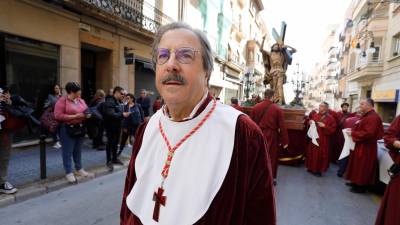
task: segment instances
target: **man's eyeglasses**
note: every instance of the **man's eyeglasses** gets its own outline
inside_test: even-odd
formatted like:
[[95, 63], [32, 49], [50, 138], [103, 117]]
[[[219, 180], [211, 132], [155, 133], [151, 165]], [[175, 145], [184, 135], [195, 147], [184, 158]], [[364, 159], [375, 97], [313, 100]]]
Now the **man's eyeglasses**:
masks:
[[170, 58], [173, 51], [175, 54], [175, 58], [179, 63], [184, 64], [188, 64], [192, 62], [195, 58], [195, 53], [200, 51], [189, 47], [185, 47], [174, 50], [172, 50], [165, 48], [158, 48], [155, 53], [154, 60], [158, 65], [162, 65], [166, 63]]

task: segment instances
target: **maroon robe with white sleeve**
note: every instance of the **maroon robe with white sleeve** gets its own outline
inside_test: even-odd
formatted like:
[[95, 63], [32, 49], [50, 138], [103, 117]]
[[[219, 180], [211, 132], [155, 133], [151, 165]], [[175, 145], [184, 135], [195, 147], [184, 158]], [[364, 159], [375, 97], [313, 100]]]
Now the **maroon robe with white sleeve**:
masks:
[[378, 114], [373, 110], [363, 115], [359, 121], [357, 121], [351, 132], [352, 139], [355, 143], [355, 149], [350, 153], [348, 165], [346, 172], [346, 179], [352, 183], [358, 185], [372, 185], [376, 182], [377, 158], [377, 140], [381, 139], [383, 135], [383, 128], [382, 121]]
[[[278, 163], [279, 153], [283, 146], [288, 145], [289, 143], [288, 133], [284, 121], [283, 110], [276, 104], [267, 99], [262, 102], [257, 104], [252, 110], [251, 117], [255, 122], [261, 129], [266, 140], [267, 144], [267, 148], [270, 156], [272, 168], [273, 177], [276, 178], [277, 177]], [[267, 111], [264, 113], [265, 109]]]
[[[318, 173], [325, 172], [329, 167], [329, 156], [330, 140], [336, 129], [336, 120], [328, 113], [323, 114], [319, 113], [317, 114], [313, 114], [310, 120], [314, 120], [316, 122], [318, 134], [319, 138], [317, 139], [319, 146], [315, 145], [310, 141], [308, 144], [306, 155], [305, 165], [308, 170], [314, 173]], [[325, 127], [318, 126], [317, 122], [321, 122], [325, 124]]]
[[[276, 225], [276, 219], [275, 204], [270, 161], [262, 133], [255, 123], [246, 115], [240, 115], [237, 120], [235, 134], [234, 147], [228, 171], [222, 184], [219, 190], [205, 214], [194, 224], [198, 225]], [[127, 197], [134, 186], [136, 181], [135, 162], [140, 149], [147, 124], [144, 124], [139, 127], [134, 145], [131, 159], [127, 174], [120, 215], [121, 225], [143, 225], [138, 217], [131, 212], [126, 203]], [[195, 117], [201, 113], [212, 99], [210, 95], [195, 114]], [[212, 132], [224, 132], [222, 131], [209, 131]]]
[[337, 128], [335, 133], [333, 136], [333, 141], [331, 150], [331, 162], [335, 162], [338, 160], [344, 145], [345, 139], [344, 141], [344, 136], [342, 131], [345, 127], [344, 126], [345, 120], [352, 117], [356, 115], [353, 113], [340, 111], [340, 112], [335, 113], [337, 114]]
[[[392, 177], [391, 180], [386, 188], [385, 194], [382, 200], [375, 225], [400, 225], [400, 172], [398, 174]], [[389, 152], [395, 164], [400, 165], [400, 149], [393, 146], [393, 142], [400, 140], [400, 116], [398, 116], [393, 122], [385, 134], [384, 139], [386, 147], [391, 151]]]

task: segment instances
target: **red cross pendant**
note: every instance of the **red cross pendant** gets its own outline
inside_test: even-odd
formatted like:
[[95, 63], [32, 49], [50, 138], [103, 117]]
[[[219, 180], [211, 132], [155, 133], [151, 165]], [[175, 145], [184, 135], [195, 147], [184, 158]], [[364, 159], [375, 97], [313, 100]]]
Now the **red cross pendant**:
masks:
[[157, 192], [154, 192], [153, 199], [154, 202], [155, 200], [155, 204], [153, 214], [153, 219], [157, 222], [159, 221], [160, 205], [165, 206], [166, 204], [166, 196], [163, 196], [164, 189], [160, 187], [159, 187]]

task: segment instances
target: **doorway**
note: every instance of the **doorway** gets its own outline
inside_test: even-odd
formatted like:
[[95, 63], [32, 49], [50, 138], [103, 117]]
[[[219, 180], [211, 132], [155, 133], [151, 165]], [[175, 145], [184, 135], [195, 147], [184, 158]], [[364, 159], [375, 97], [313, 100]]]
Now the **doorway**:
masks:
[[88, 103], [92, 100], [95, 94], [97, 89], [103, 89], [107, 93], [108, 89], [111, 88], [112, 74], [112, 69], [111, 50], [106, 49], [91, 45], [82, 43], [81, 48], [81, 76], [82, 94], [82, 98]]
[[[140, 97], [140, 91], [144, 88], [147, 92], [152, 104], [155, 100], [158, 95], [159, 97], [159, 94], [156, 88], [155, 83], [155, 73], [153, 69], [151, 64], [147, 62], [135, 60], [135, 96], [136, 98]], [[154, 114], [153, 113], [151, 109], [150, 111], [150, 115]]]

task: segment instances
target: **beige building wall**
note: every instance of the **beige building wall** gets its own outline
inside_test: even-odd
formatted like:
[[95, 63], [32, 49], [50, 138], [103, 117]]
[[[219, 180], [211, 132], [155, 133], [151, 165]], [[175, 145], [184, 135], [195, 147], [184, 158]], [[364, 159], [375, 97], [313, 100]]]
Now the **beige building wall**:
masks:
[[4, 1], [0, 1], [0, 31], [6, 33], [33, 39], [57, 45], [60, 47], [60, 64], [59, 68], [61, 85], [65, 85], [66, 81], [80, 81], [80, 49], [78, 23], [79, 25], [79, 18], [71, 14], [58, 11], [48, 6], [30, 1], [16, 0], [8, 0]]
[[[97, 63], [96, 88], [101, 88], [107, 90], [115, 85], [119, 85], [134, 93], [135, 81], [135, 72], [134, 65], [125, 65], [124, 50], [125, 47], [130, 48], [130, 52], [141, 59], [150, 62], [151, 56], [151, 45], [152, 39], [137, 35], [88, 17], [84, 16], [79, 17], [74, 14], [51, 5], [44, 3], [25, 0], [8, 0], [4, 1], [0, 1], [0, 32], [6, 33], [58, 45], [60, 54], [59, 80], [62, 87], [69, 81], [81, 81], [81, 49], [82, 45], [88, 44], [105, 50], [104, 52], [96, 53]], [[85, 29], [79, 29], [81, 24], [85, 24]]]

